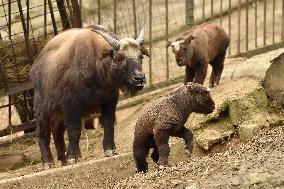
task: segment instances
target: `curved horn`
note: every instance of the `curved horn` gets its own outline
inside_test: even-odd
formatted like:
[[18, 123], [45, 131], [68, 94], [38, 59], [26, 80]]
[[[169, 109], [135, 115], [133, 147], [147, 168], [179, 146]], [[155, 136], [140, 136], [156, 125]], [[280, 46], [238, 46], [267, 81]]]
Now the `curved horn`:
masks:
[[144, 26], [141, 30], [139, 35], [137, 39], [136, 40], [138, 43], [140, 47], [144, 45]]
[[95, 30], [93, 31], [101, 35], [109, 44], [111, 46], [116, 50], [119, 50], [121, 46], [121, 45], [120, 41], [116, 39], [105, 33], [98, 30]]

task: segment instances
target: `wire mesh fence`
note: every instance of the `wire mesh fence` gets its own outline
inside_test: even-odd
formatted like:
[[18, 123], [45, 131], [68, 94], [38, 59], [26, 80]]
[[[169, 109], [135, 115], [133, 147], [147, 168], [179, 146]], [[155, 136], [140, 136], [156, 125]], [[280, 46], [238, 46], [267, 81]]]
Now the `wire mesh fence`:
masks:
[[[192, 24], [199, 24], [210, 21], [220, 24], [227, 32], [232, 39], [226, 56], [237, 56], [255, 49], [270, 46], [268, 47], [284, 46], [284, 0], [188, 0], [78, 0], [0, 0], [0, 61], [1, 65], [0, 88], [7, 91], [18, 84], [28, 80], [27, 74], [33, 60], [44, 45], [49, 37], [70, 27], [81, 27], [81, 18], [83, 27], [96, 24], [100, 24], [115, 32], [120, 38], [127, 37], [137, 37], [141, 29], [145, 27], [145, 40], [151, 54], [150, 59], [144, 58], [143, 68], [147, 78], [147, 85], [151, 86], [174, 80], [184, 75], [184, 68], [177, 67], [173, 54], [165, 46], [166, 40], [174, 40], [175, 36], [190, 28]], [[10, 117], [6, 124], [13, 125], [10, 113], [13, 109], [12, 103], [16, 100], [11, 95], [20, 91], [20, 95], [24, 102], [20, 107], [26, 107], [30, 105], [24, 101], [31, 98], [31, 91], [24, 91], [25, 87], [6, 93], [10, 95], [0, 110]], [[78, 16], [78, 7], [81, 11], [81, 17]], [[77, 7], [72, 6], [77, 1]]]

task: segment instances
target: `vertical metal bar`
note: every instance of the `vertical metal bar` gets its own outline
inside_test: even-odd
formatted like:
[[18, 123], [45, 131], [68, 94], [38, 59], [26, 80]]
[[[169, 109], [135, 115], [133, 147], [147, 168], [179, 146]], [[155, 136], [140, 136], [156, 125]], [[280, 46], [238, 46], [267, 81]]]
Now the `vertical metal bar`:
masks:
[[46, 39], [47, 37], [47, 0], [44, 0], [44, 35]]
[[82, 21], [80, 8], [78, 2], [78, 0], [71, 0], [73, 13], [75, 22], [75, 25], [74, 26], [78, 28], [82, 28]]
[[117, 31], [117, 0], [113, 0], [114, 8], [114, 14], [113, 21], [114, 29], [114, 33], [117, 33], [116, 29]]
[[27, 31], [25, 20], [22, 8], [21, 0], [17, 0], [18, 4], [18, 6], [20, 14], [22, 25], [24, 33], [25, 42], [27, 50], [28, 57], [30, 62], [31, 65], [33, 61], [32, 58], [31, 51], [29, 41], [29, 37]]
[[[275, 0], [273, 0], [273, 9], [272, 13], [273, 11], [272, 25], [273, 25], [272, 28], [273, 31], [271, 32], [273, 33], [272, 36], [272, 41], [274, 45], [275, 41]], [[282, 22], [284, 21], [283, 19]]]
[[248, 8], [249, 8], [248, 5], [249, 7], [248, 0], [246, 0], [246, 51], [248, 51], [248, 13], [249, 15]]
[[[168, 9], [169, 3], [168, 5], [168, 0], [165, 0], [165, 9], [166, 25], [166, 41], [168, 41], [168, 31], [169, 27], [168, 26], [169, 22], [168, 15]], [[169, 80], [169, 52], [167, 47], [166, 50], [166, 79]]]
[[[9, 32], [8, 36], [9, 34], [9, 38], [11, 41], [11, 0], [8, 0], [8, 34]], [[2, 3], [3, 5], [3, 2]], [[3, 7], [4, 9], [4, 6]]]
[[214, 10], [214, 5], [213, 0], [211, 0], [211, 19], [210, 17], [211, 21], [213, 18], [213, 10], [214, 12], [213, 8]]
[[205, 21], [205, 0], [203, 0], [202, 7], [203, 21]]
[[[231, 11], [232, 13], [231, 8], [231, 0], [229, 0], [229, 7], [228, 11], [229, 19], [229, 37], [231, 40]], [[231, 45], [229, 45], [229, 55], [231, 55]]]
[[284, 41], [284, 0], [282, 0], [282, 30], [281, 34], [282, 32], [281, 37], [282, 41]]
[[101, 5], [100, 0], [97, 1], [98, 5], [98, 24], [101, 24], [101, 14], [100, 9], [101, 11]]
[[48, 0], [48, 3], [51, 17], [54, 33], [56, 36], [58, 34], [57, 29], [55, 18], [52, 5], [51, 0]]
[[134, 35], [135, 39], [136, 39], [138, 35], [137, 32], [137, 25], [136, 10], [136, 5], [135, 0], [132, 0], [133, 9], [134, 23], [133, 22], [134, 26]]
[[1, 57], [0, 56], [0, 61], [1, 73], [4, 85], [5, 90], [9, 89], [8, 88], [8, 85], [6, 76], [5, 71]]
[[267, 6], [266, 0], [264, 0], [264, 21], [263, 28], [264, 26], [263, 33], [263, 43], [265, 47], [266, 45], [266, 4]]
[[30, 25], [29, 21], [30, 23], [30, 11], [29, 13], [30, 9], [29, 11], [30, 7], [30, 3], [29, 0], [26, 0], [26, 10], [27, 8], [26, 12], [27, 11], [26, 15], [27, 13], [26, 20], [27, 31], [27, 35], [29, 38], [29, 34], [30, 32], [29, 31]]
[[220, 24], [222, 27], [222, 16], [223, 12], [222, 8], [223, 4], [223, 0], [220, 0]]
[[257, 25], [258, 27], [258, 22], [257, 24], [258, 20], [257, 18], [258, 16], [257, 17], [258, 12], [257, 5], [258, 7], [257, 1], [259, 0], [255, 0], [255, 48], [257, 48], [258, 44], [257, 40], [258, 36], [258, 30], [257, 32], [258, 28]]
[[149, 0], [149, 51], [150, 55], [149, 60], [149, 85], [152, 85], [152, 0]]
[[11, 97], [9, 94], [8, 99], [8, 106], [9, 104], [8, 109], [8, 121], [10, 127], [12, 125], [11, 118], [12, 114], [11, 116], [12, 113], [11, 108]]
[[241, 25], [240, 27], [241, 21], [241, 0], [238, 0], [238, 5], [237, 9], [238, 13], [238, 22], [237, 37], [237, 55], [241, 54], [240, 53], [240, 29]]

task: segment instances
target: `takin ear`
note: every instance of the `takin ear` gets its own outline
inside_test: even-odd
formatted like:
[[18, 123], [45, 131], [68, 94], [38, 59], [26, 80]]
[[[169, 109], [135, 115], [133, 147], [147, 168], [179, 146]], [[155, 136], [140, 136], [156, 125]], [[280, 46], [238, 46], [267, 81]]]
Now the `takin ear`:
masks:
[[142, 55], [147, 55], [145, 56], [150, 57], [150, 53], [147, 48], [146, 49], [144, 45], [139, 49], [141, 49]]
[[108, 57], [108, 56], [112, 58], [113, 58], [114, 54], [114, 49], [106, 49], [102, 50], [99, 54], [100, 54], [99, 59], [100, 60], [102, 60]]
[[166, 43], [165, 47], [168, 48], [170, 45], [171, 47], [172, 42], [170, 41], [166, 41]]
[[186, 43], [190, 44], [191, 41], [197, 38], [193, 35], [189, 35], [185, 40]]

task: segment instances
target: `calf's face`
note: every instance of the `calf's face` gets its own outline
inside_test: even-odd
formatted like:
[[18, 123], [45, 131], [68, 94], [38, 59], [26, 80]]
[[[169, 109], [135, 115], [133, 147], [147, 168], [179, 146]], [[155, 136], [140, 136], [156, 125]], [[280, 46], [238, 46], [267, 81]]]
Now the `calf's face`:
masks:
[[167, 47], [171, 46], [172, 50], [175, 56], [176, 62], [179, 67], [184, 66], [187, 64], [189, 65], [193, 55], [191, 44], [191, 41], [195, 39], [195, 37], [191, 35], [190, 34], [187, 38], [175, 41], [176, 42], [168, 42], [166, 43], [166, 47]]
[[191, 98], [192, 110], [193, 112], [205, 114], [209, 114], [213, 112], [215, 108], [215, 104], [210, 94], [210, 89], [199, 84], [195, 83], [187, 83], [186, 86], [189, 93], [190, 93], [189, 98]]

